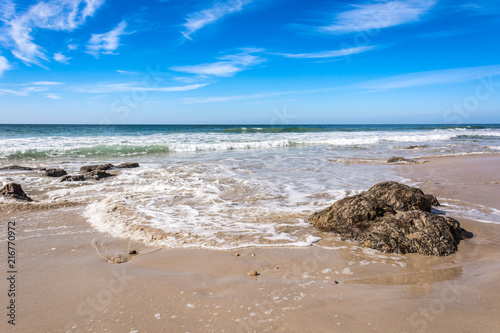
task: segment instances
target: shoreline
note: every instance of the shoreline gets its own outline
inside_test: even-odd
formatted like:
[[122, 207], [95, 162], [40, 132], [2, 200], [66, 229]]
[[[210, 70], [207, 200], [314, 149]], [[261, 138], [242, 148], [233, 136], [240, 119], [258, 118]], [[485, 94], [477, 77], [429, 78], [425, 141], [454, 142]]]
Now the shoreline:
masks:
[[[496, 286], [500, 275], [500, 225], [481, 223], [455, 216], [464, 228], [472, 232], [475, 237], [460, 243], [458, 252], [447, 257], [383, 254], [329, 237], [308, 248], [244, 248], [235, 250], [179, 249], [152, 248], [135, 242], [114, 238], [93, 230], [81, 215], [82, 207], [20, 211], [1, 205], [2, 216], [18, 220], [19, 288], [17, 325], [14, 329], [3, 320], [0, 327], [9, 332], [104, 332], [275, 332], [315, 332], [329, 330], [348, 332], [438, 332], [494, 331], [500, 324], [500, 292]], [[431, 159], [431, 163], [393, 166], [402, 175], [411, 179], [426, 192], [445, 198], [462, 200], [499, 209], [497, 199], [500, 154], [464, 156]], [[109, 264], [105, 259], [111, 256], [126, 255], [129, 250], [137, 250], [130, 261], [120, 264]], [[54, 235], [49, 228], [59, 228], [68, 232], [64, 237]], [[255, 269], [260, 275], [253, 277], [246, 274]]]

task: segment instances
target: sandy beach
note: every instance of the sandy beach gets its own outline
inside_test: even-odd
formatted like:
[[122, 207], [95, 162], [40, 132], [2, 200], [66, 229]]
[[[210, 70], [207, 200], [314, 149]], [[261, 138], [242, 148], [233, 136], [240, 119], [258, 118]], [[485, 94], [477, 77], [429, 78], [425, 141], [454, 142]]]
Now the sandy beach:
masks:
[[[384, 254], [358, 247], [355, 243], [341, 241], [331, 235], [321, 235], [323, 240], [308, 248], [246, 248], [238, 250], [172, 249], [150, 247], [126, 240], [113, 238], [93, 230], [82, 216], [83, 207], [76, 205], [32, 205], [7, 201], [0, 204], [3, 233], [1, 255], [4, 266], [6, 261], [6, 231], [8, 221], [16, 221], [16, 326], [9, 325], [5, 313], [0, 326], [2, 332], [285, 332], [496, 332], [500, 324], [500, 291], [497, 286], [500, 275], [500, 224], [475, 222], [452, 214], [475, 237], [460, 243], [458, 252], [448, 257]], [[432, 158], [429, 163], [394, 167], [426, 192], [437, 196], [500, 209], [499, 154], [446, 158]], [[53, 235], [54, 228], [68, 230], [67, 236]], [[4, 295], [1, 300], [4, 311], [9, 299]], [[127, 262], [111, 265], [107, 260], [113, 259]], [[8, 281], [3, 278], [1, 289], [8, 290]], [[251, 270], [258, 271], [258, 276], [247, 276]], [[134, 249], [138, 254], [127, 254]], [[446, 212], [446, 205], [439, 208]]]

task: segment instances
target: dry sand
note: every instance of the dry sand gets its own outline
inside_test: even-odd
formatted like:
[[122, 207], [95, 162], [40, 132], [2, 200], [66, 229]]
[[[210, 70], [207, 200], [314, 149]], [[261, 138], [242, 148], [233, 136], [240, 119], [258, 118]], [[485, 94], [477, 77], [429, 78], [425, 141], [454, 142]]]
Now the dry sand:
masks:
[[[7, 324], [8, 316], [2, 315], [0, 332], [309, 332], [498, 332], [500, 328], [500, 225], [481, 223], [459, 218], [463, 227], [474, 233], [474, 238], [460, 243], [458, 253], [448, 257], [429, 257], [418, 255], [388, 255], [362, 249], [349, 242], [341, 242], [330, 236], [314, 246], [306, 248], [250, 248], [231, 251], [219, 251], [195, 249], [158, 249], [109, 237], [92, 230], [81, 216], [83, 207], [52, 207], [11, 203], [0, 205], [2, 232], [0, 256], [6, 277], [6, 223], [14, 219], [17, 224], [16, 327]], [[434, 159], [430, 163], [397, 167], [406, 176], [415, 180], [424, 191], [446, 197], [499, 208], [500, 156], [475, 156]], [[5, 313], [8, 304], [7, 281], [2, 278], [0, 302]], [[111, 264], [106, 260], [118, 257], [123, 264]], [[128, 250], [136, 250], [138, 255], [128, 255]], [[246, 275], [256, 269], [258, 276]]]

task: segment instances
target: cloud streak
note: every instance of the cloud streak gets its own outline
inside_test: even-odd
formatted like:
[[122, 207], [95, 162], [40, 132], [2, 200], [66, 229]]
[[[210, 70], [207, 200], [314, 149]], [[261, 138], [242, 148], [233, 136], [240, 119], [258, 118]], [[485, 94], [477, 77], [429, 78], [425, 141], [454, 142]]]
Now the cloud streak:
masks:
[[192, 34], [210, 24], [217, 22], [225, 16], [233, 13], [241, 11], [245, 5], [251, 2], [251, 0], [230, 0], [225, 2], [219, 1], [215, 3], [212, 7], [196, 12], [190, 14], [186, 19], [186, 23], [182, 24], [185, 30], [181, 32], [185, 38], [190, 39]]
[[338, 13], [334, 21], [329, 25], [318, 27], [318, 31], [322, 33], [337, 34], [341, 34], [379, 29], [400, 25], [417, 21], [432, 8], [437, 0], [399, 0], [395, 1], [388, 1], [372, 3], [368, 3], [360, 5], [352, 5], [353, 9]]
[[276, 53], [274, 54], [289, 58], [308, 59], [317, 59], [334, 58], [343, 57], [349, 55], [356, 54], [372, 50], [376, 47], [374, 46], [364, 46], [360, 47], [355, 47], [342, 49], [338, 50], [324, 51], [312, 53], [291, 54], [289, 53]]
[[482, 77], [500, 75], [500, 65], [492, 65], [490, 66], [482, 66], [476, 67], [460, 68], [420, 72], [412, 73], [363, 82], [356, 85], [353, 87], [373, 92], [383, 91], [404, 88], [459, 83], [471, 81], [478, 79]]
[[6, 70], [10, 69], [10, 66], [6, 58], [2, 56], [0, 56], [0, 78]]
[[104, 0], [62, 0], [42, 1], [28, 8], [26, 12], [22, 14], [16, 14], [14, 5], [12, 1], [6, 0], [1, 3], [0, 11], [3, 11], [2, 20], [6, 26], [3, 41], [11, 51], [14, 56], [28, 65], [34, 64], [42, 66], [39, 60], [47, 60], [44, 48], [34, 43], [34, 38], [31, 34], [33, 29], [43, 29], [59, 31], [71, 31], [77, 28], [83, 24], [87, 18], [93, 16], [96, 11], [104, 2]]
[[[256, 55], [245, 52], [237, 54], [217, 58], [221, 61], [196, 65], [178, 66], [174, 66], [170, 68], [173, 71], [204, 76], [231, 77], [242, 71], [243, 71], [251, 67], [262, 63], [266, 60]], [[250, 52], [261, 51], [259, 50], [250, 50]]]
[[209, 84], [208, 83], [202, 84], [196, 84], [181, 86], [154, 87], [143, 86], [131, 83], [117, 83], [113, 84], [102, 84], [95, 87], [78, 87], [74, 88], [77, 92], [84, 93], [104, 94], [122, 92], [178, 92], [189, 91], [201, 88]]
[[27, 96], [31, 93], [36, 92], [41, 92], [49, 90], [48, 88], [39, 86], [34, 87], [32, 86], [28, 86], [30, 87], [25, 87], [21, 89], [16, 90], [12, 89], [6, 89], [0, 88], [0, 94], [10, 94], [18, 96]]
[[116, 54], [114, 51], [119, 47], [120, 43], [120, 37], [124, 34], [130, 34], [124, 31], [127, 26], [126, 21], [122, 21], [112, 30], [106, 33], [100, 34], [92, 34], [92, 35], [87, 45], [87, 52], [97, 58], [102, 54]]

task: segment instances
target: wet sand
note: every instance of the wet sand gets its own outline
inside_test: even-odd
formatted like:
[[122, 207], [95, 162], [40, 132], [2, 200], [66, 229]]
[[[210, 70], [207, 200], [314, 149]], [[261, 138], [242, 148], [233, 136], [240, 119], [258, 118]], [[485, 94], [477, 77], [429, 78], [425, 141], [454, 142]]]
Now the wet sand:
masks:
[[[474, 238], [461, 242], [457, 253], [448, 257], [383, 254], [357, 247], [354, 243], [340, 241], [331, 236], [309, 248], [250, 248], [228, 251], [193, 249], [159, 249], [110, 237], [92, 230], [81, 216], [84, 207], [71, 205], [67, 207], [28, 206], [24, 204], [0, 203], [1, 228], [5, 231], [7, 221], [15, 220], [17, 224], [16, 326], [8, 325], [4, 314], [0, 327], [1, 332], [324, 332], [495, 332], [500, 324], [500, 225], [475, 222], [458, 217], [463, 227], [474, 234]], [[430, 163], [395, 167], [405, 176], [412, 179], [425, 191], [443, 198], [452, 198], [498, 208], [500, 156], [470, 156], [432, 159]], [[2, 261], [6, 262], [5, 232], [0, 244]], [[112, 264], [106, 261], [118, 257], [129, 261], [119, 264]], [[0, 301], [5, 310], [9, 300], [3, 291]], [[1, 290], [7, 290], [7, 280], [2, 278]], [[246, 274], [255, 269], [260, 275], [253, 277]], [[128, 255], [128, 250], [136, 250], [138, 255]]]

